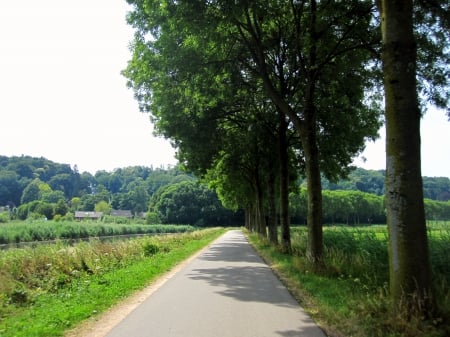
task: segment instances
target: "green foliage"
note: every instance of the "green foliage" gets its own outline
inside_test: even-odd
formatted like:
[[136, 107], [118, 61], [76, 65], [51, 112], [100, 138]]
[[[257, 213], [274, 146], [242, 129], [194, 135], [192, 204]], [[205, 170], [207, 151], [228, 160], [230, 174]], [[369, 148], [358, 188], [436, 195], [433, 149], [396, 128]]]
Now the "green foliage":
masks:
[[49, 190], [51, 191], [42, 192], [41, 196], [41, 200], [48, 203], [52, 203], [55, 204], [61, 201], [65, 201], [65, 197], [63, 192], [61, 191], [57, 191]]
[[[356, 168], [349, 173], [348, 177], [333, 183], [326, 179], [322, 180], [323, 189], [328, 190], [357, 190], [363, 192], [379, 195], [384, 195], [385, 191], [384, 182], [385, 184], [385, 170], [367, 170], [360, 168]], [[423, 177], [423, 188], [424, 198], [439, 201], [446, 201], [450, 200], [450, 178], [446, 177]], [[299, 184], [305, 184], [304, 181]]]
[[104, 214], [108, 214], [111, 209], [111, 207], [106, 201], [102, 200], [96, 203], [94, 208], [95, 212], [103, 212]]
[[52, 219], [54, 214], [54, 207], [52, 204], [45, 202], [40, 202], [38, 206], [36, 208], [34, 212], [43, 216], [47, 219]]
[[0, 165], [0, 205], [19, 205], [21, 196], [22, 195], [23, 185], [18, 174], [15, 172], [8, 169], [3, 169]]
[[145, 256], [150, 257], [148, 256], [152, 256], [156, 254], [160, 251], [160, 248], [158, 244], [154, 243], [147, 243], [143, 245], [144, 255]]
[[54, 208], [54, 212], [55, 216], [57, 215], [61, 216], [65, 216], [68, 211], [68, 207], [64, 200], [59, 199]]
[[29, 203], [30, 202], [39, 200], [41, 196], [41, 193], [39, 187], [40, 182], [37, 178], [29, 183], [23, 191], [21, 199], [21, 204]]
[[213, 226], [223, 225], [225, 223], [229, 224], [231, 218], [232, 220], [232, 212], [224, 209], [220, 203], [215, 193], [203, 185], [196, 182], [186, 181], [171, 185], [164, 188], [160, 188], [153, 196], [149, 207], [151, 211], [157, 213], [159, 219], [164, 223], [177, 223], [194, 225]]
[[120, 235], [148, 234], [190, 232], [195, 229], [191, 226], [185, 225], [147, 225], [129, 224], [125, 225], [116, 223], [102, 223], [85, 221], [81, 222], [60, 221], [56, 222], [52, 221], [43, 221], [41, 214], [33, 213], [38, 215], [35, 221], [23, 222], [11, 222], [0, 226], [0, 244], [7, 244], [24, 242], [61, 239], [64, 240], [74, 240], [92, 237], [96, 237]]
[[0, 212], [0, 223], [6, 223], [10, 221], [10, 216], [9, 212]]
[[[351, 190], [324, 190], [322, 194], [323, 196], [323, 217], [325, 223], [334, 224], [338, 223], [351, 225], [368, 224], [381, 224], [386, 223], [386, 215], [384, 203], [384, 196], [379, 196], [374, 194]], [[307, 201], [307, 197], [305, 189], [300, 189], [298, 193], [291, 193], [290, 198], [290, 204], [293, 223], [300, 224], [305, 223]], [[426, 220], [450, 220], [450, 201], [438, 201], [425, 199]]]
[[160, 223], [160, 220], [157, 213], [155, 212], [147, 212], [146, 217], [146, 224], [150, 224], [148, 225]]

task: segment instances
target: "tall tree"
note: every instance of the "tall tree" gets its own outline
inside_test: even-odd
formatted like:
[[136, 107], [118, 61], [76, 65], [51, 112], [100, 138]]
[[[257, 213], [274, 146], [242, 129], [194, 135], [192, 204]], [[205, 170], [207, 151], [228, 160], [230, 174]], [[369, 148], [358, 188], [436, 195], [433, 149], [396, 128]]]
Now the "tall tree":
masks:
[[416, 85], [416, 52], [417, 48], [413, 28], [413, 0], [383, 0], [381, 4], [383, 53], [382, 51], [385, 97], [386, 135], [386, 197], [387, 219], [389, 231], [390, 273], [390, 286], [391, 294], [397, 306], [404, 305], [408, 313], [417, 311], [421, 314], [427, 314], [432, 304], [432, 286], [424, 208], [421, 169], [420, 144], [420, 122], [421, 116]]
[[[217, 122], [217, 117], [243, 106], [230, 88], [238, 88], [255, 81], [262, 84], [266, 99], [271, 101], [277, 108], [276, 112], [288, 117], [298, 133], [302, 146], [298, 152], [304, 156], [300, 164], [305, 170], [309, 186], [309, 198], [308, 223], [310, 235], [309, 256], [314, 263], [322, 260], [322, 246], [321, 173], [331, 177], [344, 175], [353, 157], [363, 148], [366, 139], [375, 137], [379, 124], [377, 112], [364, 105], [366, 83], [364, 77], [372, 43], [378, 41], [371, 27], [372, 1], [331, 2], [299, 1], [267, 1], [241, 2], [192, 0], [188, 1], [129, 1], [134, 7], [128, 20], [137, 30], [133, 47], [133, 57], [124, 73], [128, 77], [143, 110], [152, 112], [156, 119], [156, 127], [173, 140], [179, 151], [179, 158], [197, 167], [208, 167], [220, 150], [220, 141], [223, 130]], [[197, 137], [191, 136], [194, 129]]]
[[[308, 185], [308, 201], [309, 257], [313, 263], [321, 264], [323, 251], [322, 224], [321, 173], [333, 177], [344, 175], [352, 157], [362, 149], [365, 137], [374, 137], [379, 126], [376, 112], [363, 106], [365, 84], [362, 80], [373, 43], [378, 41], [370, 22], [372, 4], [366, 1], [336, 2], [320, 2], [312, 1], [261, 1], [245, 2], [211, 1], [207, 3], [218, 11], [216, 20], [225, 22], [240, 51], [238, 61], [243, 69], [261, 80], [266, 94], [278, 108], [279, 112], [289, 117], [293, 124], [301, 141], [303, 158], [303, 166]], [[348, 125], [353, 125], [352, 132], [348, 132]]]

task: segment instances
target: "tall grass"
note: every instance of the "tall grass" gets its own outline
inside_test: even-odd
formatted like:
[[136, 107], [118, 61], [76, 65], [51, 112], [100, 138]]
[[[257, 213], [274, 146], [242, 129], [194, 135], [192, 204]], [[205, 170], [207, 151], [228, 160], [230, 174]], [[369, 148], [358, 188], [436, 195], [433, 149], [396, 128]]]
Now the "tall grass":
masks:
[[61, 243], [50, 245], [0, 251], [0, 337], [59, 336], [82, 320], [95, 316], [132, 292], [143, 287], [156, 277], [204, 246], [224, 232], [224, 229], [216, 228], [181, 234], [162, 236], [144, 237], [125, 241], [105, 242], [94, 240], [70, 246]]
[[121, 224], [90, 222], [79, 222], [75, 221], [69, 222], [39, 221], [28, 221], [26, 222], [13, 222], [4, 224], [0, 224], [0, 244], [4, 244], [61, 239], [79, 239], [93, 237], [138, 234], [169, 233], [173, 233], [191, 231], [196, 228], [186, 225], [154, 225], [132, 224]]
[[429, 322], [419, 317], [406, 322], [399, 312], [392, 311], [388, 286], [389, 278], [387, 226], [353, 227], [324, 227], [325, 269], [319, 274], [312, 272], [312, 268], [305, 256], [307, 245], [307, 230], [303, 227], [292, 228], [292, 239], [293, 253], [289, 255], [283, 254], [257, 236], [251, 235], [251, 240], [255, 246], [267, 260], [271, 261], [293, 292], [317, 320], [322, 321], [331, 336], [380, 337], [433, 337], [450, 335], [450, 226], [438, 226], [430, 225], [429, 230], [429, 244], [436, 298], [442, 313]]

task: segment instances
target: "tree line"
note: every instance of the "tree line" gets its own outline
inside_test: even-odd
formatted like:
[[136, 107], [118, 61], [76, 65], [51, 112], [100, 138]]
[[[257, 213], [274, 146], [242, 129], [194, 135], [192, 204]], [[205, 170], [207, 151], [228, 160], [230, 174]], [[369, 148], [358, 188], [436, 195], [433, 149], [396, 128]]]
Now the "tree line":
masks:
[[[101, 170], [92, 175], [86, 172], [80, 174], [75, 166], [73, 170], [69, 165], [56, 163], [44, 158], [22, 157], [1, 157], [0, 158], [0, 205], [17, 209], [17, 218], [24, 219], [33, 214], [51, 219], [55, 215], [65, 216], [70, 211], [78, 210], [91, 211], [100, 210], [106, 213], [111, 209], [126, 209], [137, 215], [148, 211], [148, 222], [171, 223], [201, 225], [241, 225], [242, 212], [231, 212], [223, 207], [214, 191], [199, 183], [196, 177], [183, 171], [176, 167], [170, 168], [126, 167], [109, 172]], [[324, 207], [324, 223], [360, 224], [385, 223], [386, 219], [384, 200], [384, 171], [367, 170], [356, 167], [345, 179], [332, 183], [326, 179], [322, 179]], [[425, 212], [428, 220], [450, 220], [450, 206], [448, 202], [450, 193], [450, 179], [441, 177], [434, 178], [424, 177]], [[289, 200], [291, 222], [295, 224], [306, 224], [307, 197], [304, 180], [300, 179], [297, 190], [290, 193]]]
[[[325, 224], [343, 224], [355, 226], [359, 225], [386, 224], [386, 208], [384, 196], [353, 190], [323, 190], [322, 194], [323, 200], [323, 220]], [[306, 189], [302, 188], [296, 193], [290, 193], [290, 206], [291, 222], [294, 224], [306, 224], [307, 195]], [[446, 221], [450, 220], [450, 201], [438, 201], [425, 198], [424, 202], [426, 218], [428, 220], [433, 220]]]
[[[421, 109], [429, 104], [448, 109], [450, 99], [448, 70], [449, 4], [443, 1], [319, 1], [313, 0], [261, 1], [179, 1], [127, 0], [132, 7], [127, 19], [136, 32], [131, 45], [132, 56], [123, 74], [128, 80], [142, 111], [150, 113], [158, 132], [171, 140], [176, 147], [179, 161], [215, 189], [223, 204], [232, 209], [244, 208], [247, 228], [269, 238], [270, 242], [287, 252], [291, 251], [290, 236], [289, 195], [300, 177], [306, 178], [308, 245], [306, 254], [317, 271], [323, 268], [323, 225], [324, 210], [322, 177], [334, 182], [349, 175], [351, 160], [362, 151], [367, 140], [376, 138], [380, 125], [386, 121], [387, 159], [385, 194], [386, 215], [391, 239], [390, 244], [391, 290], [394, 302], [428, 315], [428, 309], [434, 307], [430, 300], [431, 288], [420, 159], [420, 127]], [[281, 226], [281, 240], [277, 234], [277, 224]]]
[[73, 219], [73, 212], [77, 210], [88, 211], [100, 211], [108, 215], [111, 209], [130, 210], [136, 217], [145, 216], [148, 223], [183, 224], [206, 226], [238, 225], [242, 223], [239, 213], [225, 209], [221, 204], [215, 192], [198, 182], [197, 178], [176, 168], [153, 168], [138, 166], [119, 168], [111, 172], [101, 170], [93, 174], [87, 172], [79, 173], [76, 167], [71, 170], [70, 165], [56, 163], [44, 158], [35, 158], [27, 156], [9, 158], [2, 156], [0, 160], [0, 205], [10, 210], [12, 216], [22, 220], [31, 217], [53, 219]]

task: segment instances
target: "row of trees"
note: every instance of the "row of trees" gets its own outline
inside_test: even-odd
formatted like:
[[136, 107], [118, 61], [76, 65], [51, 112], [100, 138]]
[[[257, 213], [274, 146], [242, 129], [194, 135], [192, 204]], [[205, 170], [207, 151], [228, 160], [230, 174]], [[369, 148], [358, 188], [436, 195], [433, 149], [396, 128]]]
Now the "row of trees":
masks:
[[[157, 170], [150, 173], [144, 181], [141, 176], [136, 176], [126, 184], [130, 190], [112, 193], [110, 187], [119, 181], [126, 181], [119, 172], [133, 172], [132, 167], [115, 172], [107, 173], [103, 171], [98, 176], [107, 185], [99, 184], [100, 179], [96, 180], [95, 193], [85, 193], [79, 197], [65, 198], [63, 190], [53, 190], [50, 185], [37, 178], [33, 179], [24, 190], [22, 198], [25, 202], [15, 210], [14, 215], [21, 220], [30, 217], [60, 218], [77, 210], [98, 211], [108, 214], [111, 209], [124, 209], [131, 210], [137, 215], [148, 211], [148, 221], [154, 223], [177, 223], [197, 225], [239, 225], [243, 222], [239, 214], [225, 209], [219, 201], [216, 194], [190, 175], [182, 174], [175, 168], [168, 170]], [[365, 224], [386, 222], [384, 196], [360, 191], [368, 186], [377, 186], [372, 182], [383, 176], [382, 172], [357, 169], [349, 175], [349, 179], [335, 184], [330, 184], [327, 180], [323, 181], [324, 186], [331, 186], [334, 190], [323, 190], [323, 223]], [[307, 195], [305, 187], [296, 192], [291, 192], [289, 198], [289, 211], [291, 222], [297, 224], [305, 224], [307, 211]], [[432, 220], [450, 220], [450, 203], [425, 199], [426, 218]], [[143, 172], [143, 168], [134, 168], [134, 172]], [[359, 186], [361, 190], [356, 190], [355, 186]], [[133, 177], [129, 173], [128, 180]]]
[[[134, 213], [136, 218], [145, 217], [148, 224], [186, 224], [198, 226], [240, 226], [243, 220], [240, 212], [233, 212], [224, 208], [214, 192], [196, 181], [190, 179], [161, 186], [150, 198], [147, 194], [130, 198], [127, 202], [131, 207], [135, 201], [142, 211]], [[108, 193], [103, 193], [84, 195], [80, 197], [75, 197], [66, 203], [64, 198], [49, 200], [44, 193], [39, 197], [10, 210], [11, 216], [22, 220], [29, 218], [66, 219], [73, 219], [75, 210], [103, 212], [107, 216], [112, 209], [129, 209], [117, 207], [117, 197], [123, 198], [121, 194], [113, 195], [112, 201]], [[41, 182], [41, 186], [46, 184]]]
[[[384, 196], [377, 195], [358, 191], [344, 190], [323, 190], [322, 196], [323, 200], [323, 220], [325, 224], [343, 224], [352, 225], [375, 224], [386, 224], [386, 208]], [[307, 198], [307, 194], [306, 189], [302, 188], [296, 193], [290, 193], [290, 212], [292, 224], [306, 224]], [[445, 202], [426, 199], [424, 200], [426, 220], [450, 220], [450, 201]]]
[[[306, 177], [307, 195], [308, 257], [317, 269], [323, 268], [323, 226], [322, 177], [335, 181], [347, 175], [352, 158], [363, 150], [366, 140], [376, 138], [384, 115], [387, 133], [386, 207], [390, 234], [391, 289], [395, 302], [422, 311], [433, 306], [430, 300], [431, 288], [420, 167], [420, 111], [417, 95], [442, 108], [449, 102], [448, 79], [448, 2], [419, 0], [414, 8], [412, 1], [325, 1], [307, 0], [267, 1], [181, 1], [127, 0], [133, 7], [127, 19], [136, 31], [132, 47], [132, 58], [123, 73], [128, 79], [142, 110], [150, 113], [158, 131], [177, 145], [179, 161], [211, 184], [227, 207], [245, 209], [247, 226], [265, 236], [267, 227], [270, 241], [278, 245], [277, 217], [281, 226], [281, 246], [286, 251], [290, 251], [289, 212], [289, 190], [300, 175]], [[383, 114], [380, 88], [384, 83], [385, 109]], [[416, 74], [420, 81], [416, 89]]]
[[[99, 199], [110, 200], [114, 209], [128, 209], [136, 213], [146, 210], [149, 198], [162, 186], [188, 180], [197, 179], [176, 167], [165, 169], [160, 168], [156, 169], [140, 166], [120, 168], [110, 172], [102, 170], [98, 171], [93, 175], [87, 172], [79, 173], [75, 166], [72, 170], [69, 165], [56, 163], [43, 158], [35, 158], [26, 156], [16, 157], [0, 156], [0, 206], [16, 207], [23, 203], [38, 199], [53, 203], [60, 199], [70, 200], [78, 198], [75, 202], [77, 209], [92, 210]], [[360, 168], [356, 168], [344, 179], [332, 183], [323, 177], [322, 184], [324, 190], [351, 190], [380, 195], [384, 194], [385, 170], [367, 170]], [[444, 201], [450, 200], [450, 179], [446, 177], [423, 177], [423, 190], [425, 199]], [[306, 187], [306, 182], [301, 178], [296, 184]]]

